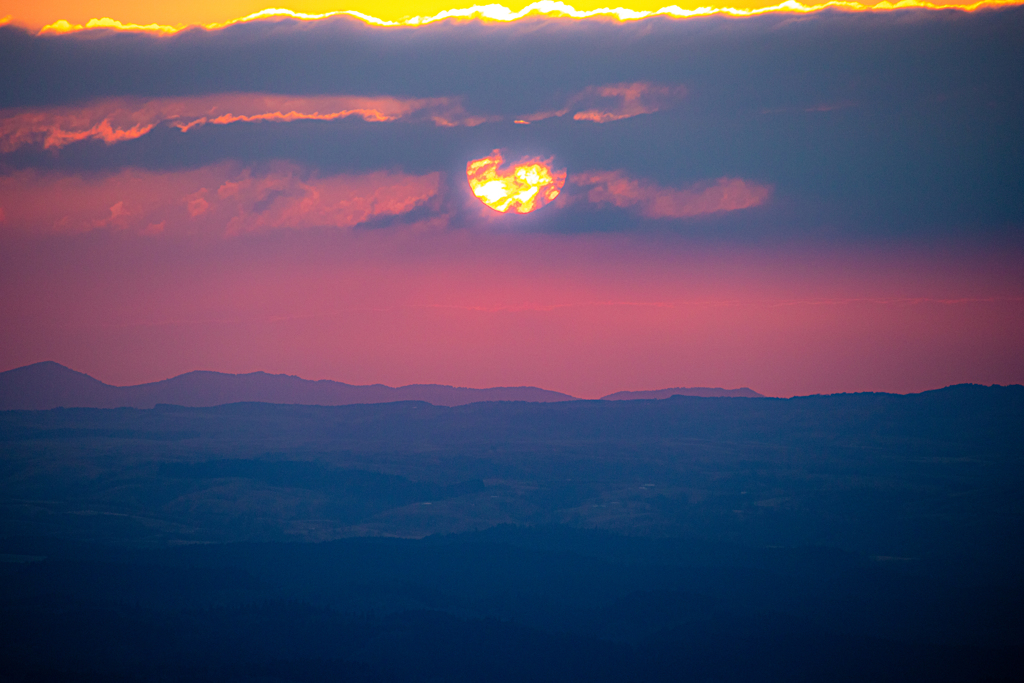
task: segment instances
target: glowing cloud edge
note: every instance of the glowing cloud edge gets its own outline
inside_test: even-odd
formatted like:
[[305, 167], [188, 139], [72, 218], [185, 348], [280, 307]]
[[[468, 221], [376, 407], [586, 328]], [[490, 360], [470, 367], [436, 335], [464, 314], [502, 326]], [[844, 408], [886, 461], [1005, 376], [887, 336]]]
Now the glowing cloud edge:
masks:
[[[583, 11], [556, 0], [539, 0], [515, 12], [500, 4], [476, 5], [465, 8], [445, 10], [431, 16], [412, 16], [399, 21], [384, 20], [355, 10], [342, 10], [316, 14], [303, 13], [281, 8], [270, 8], [223, 23], [165, 25], [124, 23], [108, 17], [90, 19], [86, 24], [73, 24], [63, 19], [43, 26], [37, 34], [62, 34], [97, 29], [152, 33], [165, 35], [196, 27], [215, 30], [238, 24], [263, 20], [288, 19], [315, 21], [340, 16], [353, 17], [371, 26], [401, 28], [417, 27], [448, 20], [500, 22], [507, 23], [529, 18], [542, 17], [556, 19], [604, 19], [622, 21], [635, 21], [653, 17], [680, 19], [718, 15], [742, 17], [773, 13], [812, 13], [831, 9], [854, 12], [879, 12], [909, 9], [972, 11], [1022, 5], [1022, 0], [983, 0], [970, 4], [954, 4], [934, 3], [921, 0], [901, 0], [895, 3], [884, 0], [875, 4], [866, 4], [850, 0], [830, 0], [823, 3], [806, 5], [796, 0], [788, 0], [769, 7], [753, 9], [740, 9], [729, 7], [706, 6], [686, 10], [676, 5], [670, 5], [654, 11], [636, 10], [620, 7]], [[0, 25], [13, 22], [11, 15], [0, 19]]]

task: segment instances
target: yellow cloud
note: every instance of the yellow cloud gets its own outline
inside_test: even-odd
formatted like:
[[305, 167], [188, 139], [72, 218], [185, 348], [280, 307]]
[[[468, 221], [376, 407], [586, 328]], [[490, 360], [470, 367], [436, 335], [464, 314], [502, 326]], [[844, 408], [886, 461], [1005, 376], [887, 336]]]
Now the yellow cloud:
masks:
[[571, 4], [549, 0], [455, 6], [443, 0], [351, 0], [343, 11], [332, 0], [289, 0], [286, 8], [267, 8], [264, 0], [222, 0], [213, 4], [202, 0], [160, 0], [144, 3], [125, 0], [16, 0], [8, 9], [10, 16], [3, 18], [35, 31], [64, 32], [95, 28], [172, 33], [190, 26], [220, 27], [241, 22], [280, 17], [310, 20], [344, 14], [381, 26], [420, 25], [447, 19], [475, 19], [495, 21], [513, 21], [530, 15], [541, 15], [578, 18], [599, 17], [620, 20], [634, 20], [656, 15], [682, 18], [715, 14], [738, 16], [768, 12], [808, 12], [831, 8], [853, 11], [881, 11], [915, 7], [937, 9], [956, 8], [965, 10], [1022, 4], [1020, 0], [987, 0], [983, 2], [908, 0], [873, 3], [841, 0], [806, 4], [792, 0], [780, 3], [776, 0], [737, 0], [721, 4], [706, 4], [699, 1], [665, 6], [648, 0], [634, 0], [629, 7], [610, 7], [600, 0], [576, 0]]

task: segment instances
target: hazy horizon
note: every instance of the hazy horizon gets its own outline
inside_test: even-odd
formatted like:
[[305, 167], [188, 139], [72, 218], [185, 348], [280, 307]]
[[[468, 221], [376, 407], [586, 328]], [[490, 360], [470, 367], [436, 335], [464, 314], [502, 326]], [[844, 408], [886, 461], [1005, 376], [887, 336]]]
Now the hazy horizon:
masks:
[[391, 388], [402, 388], [414, 386], [433, 386], [482, 390], [500, 388], [534, 388], [561, 393], [576, 399], [597, 399], [620, 393], [650, 393], [672, 389], [707, 389], [732, 391], [740, 389], [752, 389], [752, 387], [671, 387], [667, 386], [644, 389], [623, 389], [600, 396], [592, 397], [575, 396], [546, 386], [524, 385], [510, 385], [499, 387], [487, 386], [467, 387], [439, 382], [421, 382], [404, 385], [387, 385], [377, 382], [365, 384], [356, 384], [332, 378], [321, 377], [317, 378], [305, 377], [286, 372], [272, 373], [261, 370], [228, 373], [217, 370], [205, 368], [195, 369], [158, 379], [128, 384], [114, 384], [92, 374], [68, 366], [52, 359], [48, 359], [21, 366], [0, 370], [0, 374], [37, 365], [54, 364], [77, 373], [84, 374], [109, 386], [121, 388], [157, 383], [194, 373], [209, 373], [236, 376], [258, 374], [294, 378], [312, 382], [329, 381], [359, 387], [381, 385]]
[[767, 398], [793, 398], [816, 395], [828, 395], [850, 393], [888, 393], [900, 395], [914, 394], [937, 390], [963, 384], [973, 384], [983, 386], [1014, 386], [1020, 384], [1013, 382], [1002, 384], [995, 382], [988, 384], [978, 382], [958, 382], [911, 391], [883, 391], [875, 389], [863, 389], [856, 391], [847, 391], [843, 390], [781, 396], [766, 393], [751, 385], [729, 386], [714, 385], [696, 386], [665, 386], [633, 388], [622, 388], [595, 396], [578, 396], [552, 386], [519, 384], [483, 386], [464, 386], [438, 381], [391, 385], [380, 382], [371, 382], [360, 384], [331, 377], [307, 377], [287, 372], [269, 372], [265, 370], [253, 370], [237, 372], [229, 372], [208, 368], [198, 368], [160, 378], [122, 384], [115, 384], [93, 374], [50, 359], [10, 368], [0, 369], [0, 373], [21, 369], [33, 365], [52, 363], [73, 371], [89, 376], [109, 386], [123, 388], [156, 383], [194, 373], [210, 373], [235, 376], [258, 374], [295, 378], [312, 382], [329, 381], [356, 387], [383, 386], [390, 388], [403, 388], [417, 386], [432, 386], [479, 390], [509, 388], [534, 388], [564, 394], [574, 399], [595, 400], [622, 393], [652, 393], [675, 389], [696, 390], [704, 389], [732, 391], [743, 389], [749, 389]]

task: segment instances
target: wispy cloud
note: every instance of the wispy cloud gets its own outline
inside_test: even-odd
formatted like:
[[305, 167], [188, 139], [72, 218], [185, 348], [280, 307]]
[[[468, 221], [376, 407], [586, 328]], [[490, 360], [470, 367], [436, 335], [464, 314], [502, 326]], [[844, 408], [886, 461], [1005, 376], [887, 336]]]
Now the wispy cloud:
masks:
[[315, 227], [349, 228], [376, 219], [399, 216], [426, 204], [440, 194], [441, 174], [413, 175], [382, 171], [359, 175], [345, 174], [319, 178], [292, 164], [278, 162], [259, 172], [227, 163], [192, 170], [162, 173], [130, 169], [112, 175], [97, 177], [37, 173], [31, 170], [0, 177], [0, 231], [76, 233], [105, 229], [148, 234], [171, 233], [207, 233], [227, 235]]
[[[402, 120], [431, 122], [440, 127], [475, 126], [502, 117], [468, 114], [459, 97], [405, 98], [386, 96], [293, 96], [257, 93], [223, 93], [203, 96], [150, 98], [124, 97], [103, 99], [80, 105], [14, 109], [0, 112], [0, 152], [7, 153], [26, 145], [40, 145], [45, 149], [58, 149], [83, 140], [99, 140], [109, 145], [142, 137], [159, 125], [167, 125], [185, 132], [201, 126], [249, 122], [331, 121], [351, 117], [378, 123]], [[639, 82], [589, 87], [571, 97], [563, 109], [521, 117], [528, 122], [572, 113], [575, 120], [603, 123], [655, 112], [672, 106], [687, 93], [683, 86], [665, 86]]]
[[385, 122], [405, 119], [430, 121], [439, 126], [477, 125], [487, 118], [468, 116], [457, 98], [414, 98], [343, 96], [316, 96], [300, 97], [254, 93], [227, 93], [207, 96], [146, 99], [138, 98], [109, 98], [83, 105], [11, 110], [0, 114], [0, 152], [9, 152], [24, 145], [39, 144], [48, 149], [58, 149], [81, 140], [100, 140], [108, 144], [142, 137], [159, 124], [168, 124], [185, 132], [197, 126], [259, 121], [284, 122], [311, 120], [327, 121], [355, 117], [371, 122]]
[[600, 205], [609, 205], [634, 210], [647, 218], [685, 218], [700, 215], [744, 209], [761, 205], [770, 197], [771, 187], [738, 178], [721, 178], [713, 182], [697, 184], [686, 188], [662, 187], [648, 180], [630, 178], [621, 171], [596, 171], [574, 174], [569, 177], [570, 183], [586, 190], [586, 201]]
[[675, 106], [687, 93], [685, 86], [673, 86], [661, 85], [645, 82], [632, 82], [591, 86], [571, 96], [562, 109], [532, 113], [518, 118], [517, 122], [528, 123], [554, 117], [560, 117], [571, 113], [574, 120], [604, 123], [652, 113]]

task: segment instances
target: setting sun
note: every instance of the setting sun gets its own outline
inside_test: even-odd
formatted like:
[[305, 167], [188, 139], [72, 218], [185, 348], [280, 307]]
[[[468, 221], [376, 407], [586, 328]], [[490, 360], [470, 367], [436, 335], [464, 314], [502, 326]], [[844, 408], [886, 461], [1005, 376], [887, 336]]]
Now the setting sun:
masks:
[[543, 206], [556, 198], [564, 185], [566, 178], [566, 169], [554, 170], [552, 166], [553, 158], [525, 157], [518, 162], [503, 169], [504, 159], [500, 150], [495, 149], [489, 156], [467, 162], [467, 177], [474, 195], [492, 209], [501, 212], [529, 213]]

